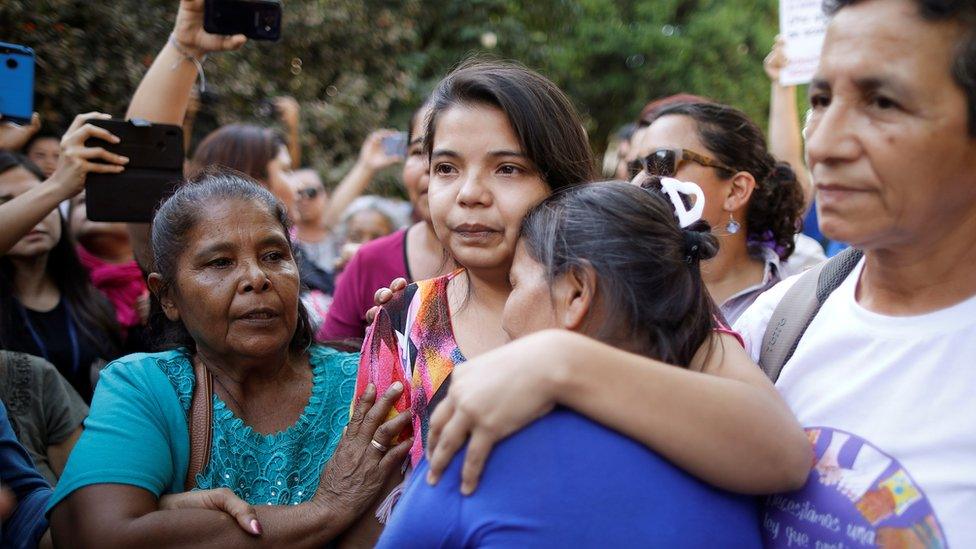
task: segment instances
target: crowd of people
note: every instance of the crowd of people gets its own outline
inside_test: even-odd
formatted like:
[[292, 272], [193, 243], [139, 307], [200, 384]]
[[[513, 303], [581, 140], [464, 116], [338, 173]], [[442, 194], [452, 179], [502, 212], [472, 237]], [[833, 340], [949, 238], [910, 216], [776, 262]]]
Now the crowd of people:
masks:
[[[157, 206], [150, 224], [90, 221], [84, 189], [89, 174], [125, 174], [129, 159], [108, 150], [121, 139], [93, 121], [112, 118], [104, 113], [79, 114], [66, 131], [0, 124], [0, 545], [6, 547], [250, 546], [437, 547], [501, 546], [976, 547], [976, 432], [970, 423], [976, 414], [976, 279], [965, 266], [976, 257], [976, 3], [942, 0], [825, 0], [829, 24], [805, 119], [798, 113], [795, 88], [779, 85], [785, 46], [778, 40], [764, 65], [772, 84], [768, 133], [736, 107], [686, 93], [655, 99], [613, 136], [600, 173], [581, 117], [571, 99], [546, 76], [514, 62], [470, 58], [445, 74], [405, 127], [405, 152], [388, 146], [400, 133], [383, 128], [369, 133], [351, 170], [333, 187], [302, 161], [300, 104], [284, 96], [273, 103], [284, 131], [240, 119], [193, 142], [196, 79], [204, 56], [245, 47], [246, 38], [205, 32], [202, 0], [183, 0], [171, 34], [134, 93], [124, 117], [183, 127], [189, 155], [181, 184]], [[379, 172], [399, 164], [407, 202], [365, 194]]]

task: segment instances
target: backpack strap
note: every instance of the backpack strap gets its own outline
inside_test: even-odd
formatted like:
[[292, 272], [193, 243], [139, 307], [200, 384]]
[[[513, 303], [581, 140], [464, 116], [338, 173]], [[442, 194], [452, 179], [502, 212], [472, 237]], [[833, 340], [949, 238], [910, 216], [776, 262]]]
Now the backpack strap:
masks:
[[213, 426], [212, 420], [213, 416], [212, 399], [213, 392], [212, 383], [212, 376], [201, 361], [194, 361], [194, 367], [195, 381], [188, 420], [190, 440], [190, 456], [184, 488], [188, 492], [196, 487], [196, 476], [204, 470], [208, 464], [211, 453], [212, 430]]
[[852, 248], [848, 248], [832, 258], [808, 270], [787, 292], [774, 310], [764, 334], [759, 362], [760, 367], [771, 381], [776, 382], [784, 366], [793, 355], [802, 336], [830, 294], [846, 279], [863, 255], [862, 251]]

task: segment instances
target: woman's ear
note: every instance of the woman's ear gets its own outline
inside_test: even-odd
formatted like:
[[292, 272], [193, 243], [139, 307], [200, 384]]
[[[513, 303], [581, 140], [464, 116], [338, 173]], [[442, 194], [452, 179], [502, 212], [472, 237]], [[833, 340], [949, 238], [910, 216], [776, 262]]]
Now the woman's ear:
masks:
[[597, 278], [595, 270], [589, 263], [571, 269], [556, 280], [553, 289], [556, 320], [562, 328], [574, 331], [581, 331], [592, 308], [595, 299]]
[[728, 212], [734, 212], [739, 210], [747, 205], [755, 188], [757, 183], [753, 175], [747, 172], [741, 171], [736, 173], [732, 176], [731, 183], [727, 196], [723, 205], [723, 209]]
[[181, 317], [177, 306], [170, 296], [170, 292], [165, 290], [162, 277], [157, 273], [150, 273], [147, 278], [147, 284], [150, 291], [156, 296], [160, 303], [162, 309], [167, 318], [171, 321], [178, 321]]

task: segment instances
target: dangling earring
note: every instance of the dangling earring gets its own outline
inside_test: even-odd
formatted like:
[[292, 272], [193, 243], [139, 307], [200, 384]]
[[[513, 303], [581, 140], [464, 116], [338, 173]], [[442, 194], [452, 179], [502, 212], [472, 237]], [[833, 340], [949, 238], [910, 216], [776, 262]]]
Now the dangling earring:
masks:
[[741, 226], [732, 216], [730, 212], [729, 221], [726, 227], [726, 231], [730, 234], [736, 234], [740, 230]]

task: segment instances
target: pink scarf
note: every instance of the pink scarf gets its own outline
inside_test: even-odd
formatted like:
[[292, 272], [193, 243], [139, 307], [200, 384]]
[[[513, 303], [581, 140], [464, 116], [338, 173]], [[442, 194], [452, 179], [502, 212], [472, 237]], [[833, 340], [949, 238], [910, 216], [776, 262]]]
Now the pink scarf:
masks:
[[89, 273], [93, 285], [107, 297], [114, 307], [118, 321], [123, 328], [130, 328], [141, 323], [136, 306], [138, 299], [148, 291], [143, 275], [135, 260], [120, 264], [109, 263], [95, 256], [79, 245], [77, 251], [80, 261]]

